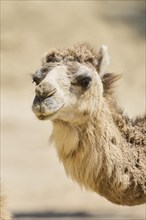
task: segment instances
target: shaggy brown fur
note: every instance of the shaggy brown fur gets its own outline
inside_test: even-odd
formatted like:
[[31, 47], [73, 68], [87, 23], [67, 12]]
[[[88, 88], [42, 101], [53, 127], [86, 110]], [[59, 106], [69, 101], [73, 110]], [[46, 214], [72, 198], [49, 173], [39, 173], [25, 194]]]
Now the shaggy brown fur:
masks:
[[76, 61], [80, 63], [84, 63], [84, 62], [93, 64], [94, 65], [96, 64], [95, 60], [98, 55], [90, 46], [90, 45], [86, 43], [81, 43], [83, 44], [79, 44], [75, 45], [72, 49], [62, 50], [57, 49], [59, 50], [53, 49], [55, 50], [50, 50], [42, 60], [43, 64], [49, 63], [61, 62], [72, 61], [70, 62]]
[[[114, 203], [124, 205], [137, 205], [146, 202], [146, 168], [145, 164], [146, 158], [146, 138], [145, 134], [146, 130], [146, 117], [133, 120], [123, 114], [122, 110], [117, 105], [114, 97], [112, 93], [114, 82], [120, 78], [120, 76], [104, 72], [104, 68], [107, 62], [106, 57], [106, 50], [102, 49], [97, 53], [86, 44], [76, 45], [73, 49], [63, 50], [54, 50], [47, 53], [42, 61], [42, 68], [49, 68], [51, 65], [51, 69], [58, 65], [65, 65], [70, 73], [70, 75], [76, 72], [77, 68], [68, 67], [78, 63], [91, 69], [95, 81], [89, 89], [85, 92], [80, 94], [78, 89], [75, 94], [78, 95], [77, 102], [73, 116], [75, 120], [76, 116], [80, 119], [74, 121], [68, 120], [60, 116], [52, 119], [53, 125], [53, 130], [52, 139], [55, 143], [59, 158], [63, 163], [67, 174], [69, 175], [81, 185], [86, 187], [87, 189], [92, 190]], [[61, 75], [62, 79], [58, 82], [60, 86], [55, 89], [61, 91], [61, 89], [66, 92], [66, 96], [76, 88], [71, 89], [69, 84], [63, 84], [67, 82], [65, 73]], [[37, 106], [36, 99], [33, 105], [35, 114], [40, 109], [39, 104]], [[44, 77], [38, 86], [44, 83], [48, 83], [49, 75], [45, 79]], [[59, 96], [56, 95], [55, 100], [60, 100]], [[95, 74], [99, 74], [100, 78], [96, 77]], [[69, 110], [67, 117], [72, 113]]]

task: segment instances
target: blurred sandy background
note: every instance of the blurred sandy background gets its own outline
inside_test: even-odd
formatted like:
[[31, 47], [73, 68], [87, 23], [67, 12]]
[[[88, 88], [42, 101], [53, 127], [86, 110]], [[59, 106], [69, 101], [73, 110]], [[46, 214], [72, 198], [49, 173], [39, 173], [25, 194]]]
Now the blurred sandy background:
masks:
[[35, 217], [39, 215], [43, 217], [49, 218], [49, 216], [76, 216], [81, 217], [89, 215], [95, 215], [97, 219], [116, 219], [140, 220], [145, 219], [145, 205], [133, 207], [123, 207], [112, 204], [105, 199], [93, 193], [81, 190], [79, 186], [66, 177], [63, 167], [58, 161], [55, 150], [49, 143], [49, 136], [51, 132], [51, 126], [50, 122], [41, 122], [37, 120], [31, 111], [31, 105], [34, 95], [34, 86], [31, 82], [30, 73], [34, 73], [40, 64], [40, 57], [48, 48], [61, 47], [69, 47], [78, 42], [86, 41], [98, 49], [103, 44], [108, 45], [111, 58], [111, 63], [109, 70], [117, 73], [121, 72], [125, 75], [120, 82], [117, 91], [118, 102], [124, 107], [126, 112], [131, 116], [143, 114], [144, 110], [145, 62], [145, 2], [140, 0], [134, 1], [37, 1], [3, 1], [1, 3], [1, 81], [1, 128], [2, 133], [1, 150], [2, 165], [1, 167], [3, 183], [8, 195], [8, 205], [12, 212], [16, 214], [16, 218]]

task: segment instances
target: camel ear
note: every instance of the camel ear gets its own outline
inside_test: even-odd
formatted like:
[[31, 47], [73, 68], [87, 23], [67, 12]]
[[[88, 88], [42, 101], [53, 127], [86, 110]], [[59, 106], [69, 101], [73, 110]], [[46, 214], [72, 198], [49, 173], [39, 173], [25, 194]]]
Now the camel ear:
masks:
[[106, 73], [107, 73], [107, 68], [110, 62], [110, 59], [108, 53], [108, 47], [106, 45], [102, 45], [101, 49], [100, 49], [98, 54], [97, 57], [97, 71], [101, 77]]

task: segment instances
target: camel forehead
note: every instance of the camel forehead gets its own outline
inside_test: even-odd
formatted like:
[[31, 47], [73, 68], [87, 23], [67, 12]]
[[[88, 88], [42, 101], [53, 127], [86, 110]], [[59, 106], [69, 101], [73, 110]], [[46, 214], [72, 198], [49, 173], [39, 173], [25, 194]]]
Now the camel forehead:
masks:
[[58, 76], [63, 76], [61, 77], [65, 76], [65, 75], [67, 71], [67, 66], [63, 65], [59, 65], [61, 66], [57, 66], [51, 69], [48, 73], [46, 77], [46, 79], [49, 78], [53, 78], [51, 77], [56, 78]]
[[50, 78], [55, 78], [53, 79], [60, 77], [58, 78], [63, 78], [67, 76], [68, 75], [74, 75], [72, 76], [77, 77], [79, 75], [84, 75], [82, 74], [91, 75], [92, 73], [91, 69], [84, 65], [78, 64], [70, 64], [68, 65], [59, 65], [54, 67], [49, 71], [48, 72], [48, 73], [45, 78], [47, 79]]

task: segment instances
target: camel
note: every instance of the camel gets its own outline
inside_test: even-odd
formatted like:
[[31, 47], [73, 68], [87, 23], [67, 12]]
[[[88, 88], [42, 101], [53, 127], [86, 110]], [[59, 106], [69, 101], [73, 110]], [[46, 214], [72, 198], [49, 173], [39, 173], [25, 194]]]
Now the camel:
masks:
[[51, 120], [53, 125], [51, 139], [55, 144], [59, 159], [63, 164], [67, 175], [87, 189], [95, 192], [115, 204], [131, 206], [142, 204], [146, 202], [146, 142], [145, 133], [146, 117], [138, 117], [135, 119], [131, 119], [123, 113], [123, 110], [118, 106], [113, 93], [114, 87], [114, 83], [122, 76], [107, 72], [107, 68], [109, 64], [109, 57], [107, 47], [103, 45], [100, 50], [96, 51], [88, 43], [80, 43], [68, 49], [53, 49], [48, 51], [42, 58], [40, 68], [32, 75], [33, 80], [36, 84], [35, 91], [35, 97], [31, 108], [39, 120]]
[[10, 212], [8, 210], [6, 206], [6, 199], [4, 194], [0, 191], [0, 219], [3, 220], [11, 220]]

